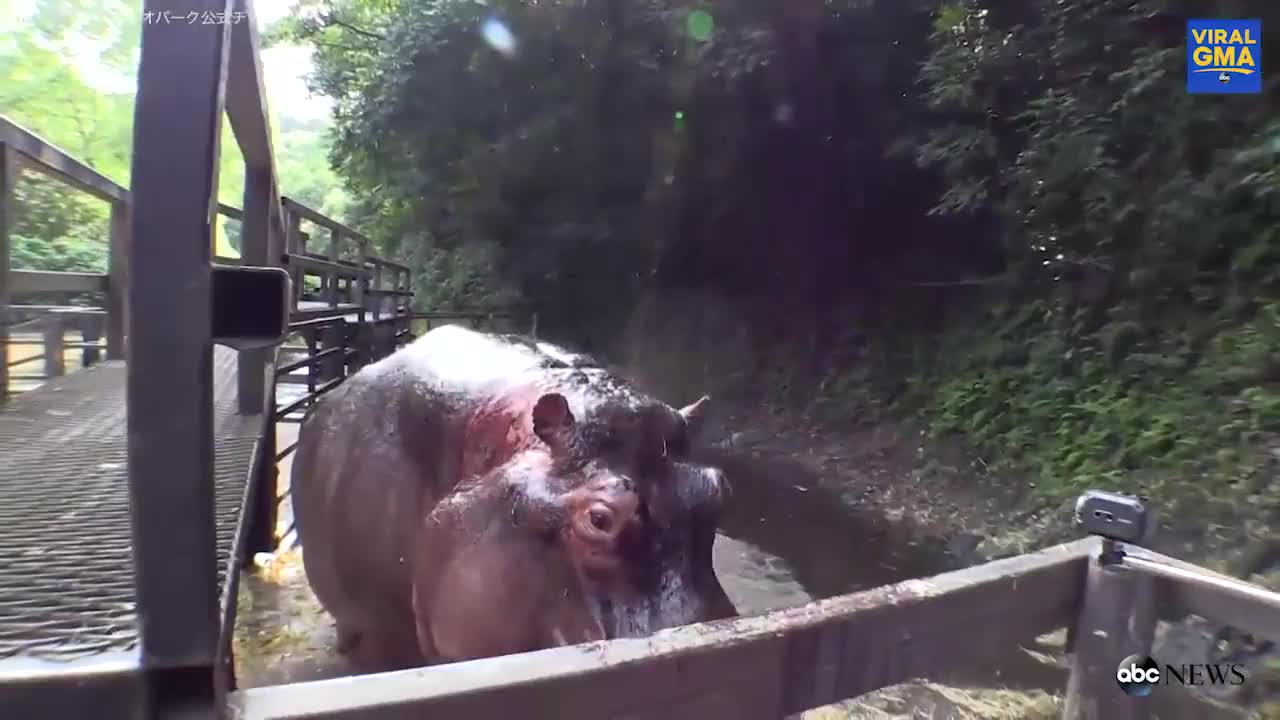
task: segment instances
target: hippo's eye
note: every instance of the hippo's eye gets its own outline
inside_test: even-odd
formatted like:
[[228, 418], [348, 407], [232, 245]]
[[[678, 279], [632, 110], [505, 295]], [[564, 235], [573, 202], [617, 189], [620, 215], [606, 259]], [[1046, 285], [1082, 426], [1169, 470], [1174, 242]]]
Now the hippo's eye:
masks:
[[602, 509], [594, 508], [589, 511], [589, 518], [592, 525], [597, 529], [603, 532], [608, 532], [611, 525], [611, 518], [609, 513]]

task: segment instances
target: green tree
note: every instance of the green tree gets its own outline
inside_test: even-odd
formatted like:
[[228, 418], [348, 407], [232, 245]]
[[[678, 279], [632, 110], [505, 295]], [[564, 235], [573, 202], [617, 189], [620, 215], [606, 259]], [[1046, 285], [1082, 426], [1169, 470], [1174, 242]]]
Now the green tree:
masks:
[[[118, 184], [128, 188], [131, 158], [133, 109], [142, 15], [141, 0], [110, 0], [104, 4], [77, 0], [37, 0], [30, 18], [6, 12], [0, 39], [0, 112]], [[15, 268], [101, 272], [106, 269], [107, 206], [77, 190], [27, 170], [18, 186], [12, 262]], [[281, 132], [280, 112], [273, 108], [278, 173], [285, 191], [325, 213], [342, 213], [348, 200], [327, 162], [328, 140], [323, 123]], [[240, 207], [243, 191], [243, 162], [228, 121], [223, 123], [218, 199], [229, 206]], [[217, 226], [232, 247], [239, 247], [239, 223], [223, 219]]]

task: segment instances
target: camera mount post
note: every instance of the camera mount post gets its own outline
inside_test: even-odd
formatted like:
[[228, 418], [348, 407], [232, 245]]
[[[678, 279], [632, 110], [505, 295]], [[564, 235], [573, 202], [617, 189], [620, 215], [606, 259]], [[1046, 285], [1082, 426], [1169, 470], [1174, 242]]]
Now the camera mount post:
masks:
[[1254, 584], [1150, 551], [1140, 546], [1150, 538], [1154, 524], [1151, 513], [1143, 502], [1147, 499], [1092, 489], [1081, 496], [1076, 505], [1076, 521], [1087, 533], [1101, 538], [1101, 551], [1097, 557], [1098, 565], [1105, 570], [1120, 567], [1137, 577], [1159, 582], [1162, 594], [1186, 611], [1221, 622], [1229, 618], [1232, 630], [1240, 629], [1249, 636], [1262, 638], [1273, 643], [1280, 642], [1280, 594]]
[[1150, 526], [1147, 509], [1139, 498], [1095, 490], [1081, 495], [1075, 506], [1075, 521], [1090, 535], [1098, 536], [1099, 550], [1092, 550], [1084, 571], [1084, 585], [1074, 621], [1068, 625], [1067, 649], [1071, 659], [1063, 716], [1065, 720], [1137, 720], [1148, 717], [1147, 703], [1116, 691], [1117, 664], [1137, 657], [1137, 662], [1150, 655], [1157, 619], [1156, 595], [1152, 578], [1130, 570], [1125, 560], [1146, 537]]
[[1105, 567], [1111, 567], [1122, 564], [1126, 556], [1124, 545], [1118, 541], [1111, 538], [1102, 537], [1101, 542], [1101, 551], [1098, 557], [1099, 563]]

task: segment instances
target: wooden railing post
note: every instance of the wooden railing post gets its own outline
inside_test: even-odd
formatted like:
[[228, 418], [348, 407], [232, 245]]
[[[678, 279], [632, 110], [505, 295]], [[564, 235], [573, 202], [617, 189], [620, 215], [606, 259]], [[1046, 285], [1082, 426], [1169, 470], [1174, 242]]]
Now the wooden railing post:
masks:
[[[314, 396], [317, 388], [317, 379], [320, 374], [322, 369], [317, 361], [307, 364], [307, 388], [308, 396]], [[306, 328], [303, 333], [305, 343], [307, 347], [307, 353], [309, 357], [314, 358], [319, 352], [317, 333], [313, 328]]]
[[366, 241], [362, 239], [358, 241], [357, 252], [354, 262], [364, 273], [354, 281], [351, 302], [361, 308], [361, 313], [365, 312], [368, 308], [370, 281], [369, 269], [367, 263], [369, 251]]
[[1117, 684], [1117, 671], [1122, 661], [1133, 655], [1149, 656], [1156, 624], [1152, 579], [1116, 564], [1106, 564], [1098, 557], [1091, 557], [1089, 563], [1080, 613], [1071, 634], [1073, 642], [1071, 665], [1063, 713], [1063, 720], [1143, 720], [1149, 716], [1149, 697], [1129, 697]]
[[[328, 258], [330, 262], [337, 263], [340, 257], [341, 232], [335, 228], [330, 228], [330, 239], [328, 249]], [[331, 307], [336, 307], [339, 301], [339, 287], [340, 279], [335, 273], [328, 276], [326, 291], [326, 298]]]
[[59, 377], [65, 374], [65, 351], [64, 336], [66, 328], [65, 318], [52, 314], [45, 319], [43, 336], [44, 342], [44, 373], [47, 378]]
[[129, 206], [125, 202], [118, 201], [111, 203], [109, 226], [109, 243], [107, 307], [107, 359], [119, 360], [126, 358], [128, 313], [127, 308], [129, 273]]
[[[301, 218], [287, 206], [284, 210], [286, 226], [286, 253], [291, 254], [302, 254], [304, 246], [301, 229]], [[294, 306], [296, 310], [303, 295], [305, 273], [300, 266], [290, 267], [293, 282]]]
[[[307, 255], [307, 246], [309, 238], [309, 234], [300, 229], [300, 222], [301, 218], [299, 216], [299, 228], [296, 233], [297, 243], [297, 253], [303, 255]], [[307, 273], [304, 269], [299, 272], [298, 280], [299, 290], [299, 300], [301, 300], [306, 296], [305, 283]], [[325, 275], [321, 274], [319, 278], [323, 287]]]
[[353, 280], [351, 303], [357, 306], [357, 319], [354, 343], [355, 353], [354, 364], [356, 368], [362, 367], [372, 358], [369, 349], [369, 335], [367, 323], [369, 277], [366, 262], [369, 251], [367, 238], [359, 237], [355, 240], [357, 245], [354, 261], [356, 266], [366, 273]]
[[82, 367], [87, 368], [97, 363], [100, 358], [100, 351], [96, 346], [101, 338], [103, 321], [101, 315], [90, 315], [80, 318], [79, 323], [82, 343], [86, 345], [94, 345], [94, 347], [83, 347], [82, 352]]
[[[397, 311], [399, 318], [396, 324], [396, 334], [406, 333], [403, 337], [397, 337], [394, 346], [398, 348], [407, 340], [407, 332], [411, 329], [410, 325], [411, 299], [406, 295], [397, 295]], [[410, 271], [406, 268], [397, 272], [397, 290], [401, 292], [407, 292], [410, 284]]]
[[11, 303], [9, 274], [10, 266], [10, 241], [9, 226], [12, 221], [14, 205], [13, 201], [14, 191], [19, 174], [15, 154], [7, 144], [0, 143], [0, 405], [8, 399], [9, 382], [8, 353], [9, 345], [9, 307]]
[[326, 350], [338, 348], [338, 352], [327, 357], [321, 361], [323, 366], [322, 380], [326, 382], [342, 377], [344, 373], [346, 359], [341, 350], [346, 344], [344, 339], [345, 331], [342, 323], [335, 322], [325, 326], [320, 332], [320, 350]]
[[[241, 251], [242, 265], [260, 266], [269, 264], [269, 231], [273, 188], [270, 170], [252, 167], [246, 161], [245, 169], [241, 231]], [[238, 351], [238, 411], [245, 415], [256, 415], [265, 412], [265, 395], [268, 384], [266, 374], [272, 350], [257, 348]]]

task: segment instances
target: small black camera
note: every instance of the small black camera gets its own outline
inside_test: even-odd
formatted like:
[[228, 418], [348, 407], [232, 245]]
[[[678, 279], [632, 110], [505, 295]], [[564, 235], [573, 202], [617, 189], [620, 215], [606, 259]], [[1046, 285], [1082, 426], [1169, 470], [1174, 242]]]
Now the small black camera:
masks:
[[1148, 511], [1142, 499], [1132, 496], [1097, 490], [1092, 490], [1083, 494], [1076, 503], [1076, 521], [1090, 534], [1121, 542], [1136, 544], [1148, 537], [1151, 522]]

